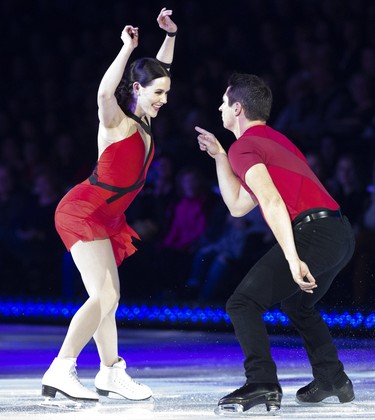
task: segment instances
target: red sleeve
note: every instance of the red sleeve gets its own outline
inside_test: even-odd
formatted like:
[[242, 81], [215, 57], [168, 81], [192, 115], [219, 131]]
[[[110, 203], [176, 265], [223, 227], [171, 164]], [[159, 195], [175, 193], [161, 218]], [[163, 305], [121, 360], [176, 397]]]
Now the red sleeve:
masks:
[[267, 160], [264, 148], [258, 146], [258, 142], [252, 142], [250, 137], [242, 137], [242, 138], [234, 142], [231, 146], [228, 153], [228, 158], [231, 166], [234, 172], [240, 179], [245, 184], [245, 176], [248, 170], [253, 166], [260, 163], [266, 164]]

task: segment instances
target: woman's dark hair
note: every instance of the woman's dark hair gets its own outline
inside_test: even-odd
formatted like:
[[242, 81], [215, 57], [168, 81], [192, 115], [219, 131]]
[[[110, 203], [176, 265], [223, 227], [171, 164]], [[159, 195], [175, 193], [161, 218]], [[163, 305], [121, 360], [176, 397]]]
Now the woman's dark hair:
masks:
[[270, 115], [272, 104], [272, 93], [270, 87], [262, 79], [255, 75], [238, 73], [233, 73], [228, 80], [228, 88], [227, 92], [228, 100], [230, 107], [233, 103], [238, 102], [242, 105], [246, 118], [250, 120], [256, 120], [267, 121]]
[[147, 57], [138, 59], [133, 62], [126, 68], [122, 79], [115, 92], [115, 96], [119, 105], [124, 111], [128, 111], [132, 100], [133, 86], [133, 82], [139, 82], [141, 86], [146, 87], [154, 80], [161, 77], [170, 77], [169, 65], [163, 63], [155, 58], [150, 58]]

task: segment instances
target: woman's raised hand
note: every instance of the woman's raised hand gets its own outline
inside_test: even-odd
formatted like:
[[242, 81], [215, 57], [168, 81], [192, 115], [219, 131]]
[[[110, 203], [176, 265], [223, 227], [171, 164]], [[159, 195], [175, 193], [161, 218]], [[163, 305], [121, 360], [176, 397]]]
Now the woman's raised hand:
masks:
[[170, 17], [173, 13], [172, 10], [169, 10], [164, 7], [160, 12], [157, 18], [157, 22], [158, 22], [160, 28], [168, 32], [172, 33], [177, 31], [177, 26], [172, 20]]
[[134, 27], [130, 25], [126, 25], [121, 34], [121, 38], [124, 44], [124, 45], [129, 46], [135, 49], [138, 45], [138, 27]]

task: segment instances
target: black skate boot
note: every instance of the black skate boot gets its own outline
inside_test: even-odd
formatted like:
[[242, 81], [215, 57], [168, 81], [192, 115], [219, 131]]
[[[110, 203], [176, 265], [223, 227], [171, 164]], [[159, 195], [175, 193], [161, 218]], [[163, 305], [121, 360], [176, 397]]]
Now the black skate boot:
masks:
[[321, 386], [314, 380], [310, 383], [304, 387], [298, 390], [296, 394], [296, 401], [301, 404], [319, 403], [327, 398], [332, 397], [337, 397], [340, 403], [346, 403], [352, 401], [355, 397], [352, 383], [349, 378], [341, 387], [337, 387], [333, 386], [329, 389]]
[[237, 413], [241, 413], [248, 410], [252, 407], [263, 403], [266, 405], [267, 411], [275, 411], [280, 409], [282, 394], [281, 386], [275, 383], [248, 383], [226, 396], [219, 400], [217, 412], [218, 414]]

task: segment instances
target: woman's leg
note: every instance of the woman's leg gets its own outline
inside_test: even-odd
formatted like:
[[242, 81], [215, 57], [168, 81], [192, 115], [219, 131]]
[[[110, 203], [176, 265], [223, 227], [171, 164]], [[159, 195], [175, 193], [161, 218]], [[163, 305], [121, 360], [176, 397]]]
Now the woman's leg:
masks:
[[64, 358], [71, 357], [76, 358], [92, 337], [95, 339], [101, 361], [105, 365], [110, 366], [118, 360], [117, 337], [117, 331], [115, 319], [115, 314], [118, 304], [120, 292], [118, 272], [111, 243], [109, 239], [86, 242], [79, 241], [71, 249], [73, 259], [80, 273], [89, 297], [82, 307], [75, 314], [71, 322], [65, 339], [59, 353], [58, 358]]
[[[117, 270], [110, 239], [87, 242], [78, 242], [72, 248], [72, 257], [82, 277], [83, 282], [89, 296], [87, 300], [74, 316], [71, 322], [66, 336], [58, 356], [53, 362], [42, 378], [42, 395], [49, 397], [55, 397], [57, 391], [75, 400], [98, 401], [98, 394], [84, 387], [79, 380], [75, 368], [78, 355], [91, 338], [95, 335], [100, 356], [104, 363], [112, 364], [119, 360], [117, 350], [117, 333], [115, 323], [109, 321], [113, 317], [119, 301], [119, 282]], [[109, 329], [103, 332], [105, 328]]]
[[149, 398], [152, 394], [151, 388], [135, 381], [126, 373], [126, 362], [118, 354], [118, 337], [115, 316], [120, 295], [119, 276], [110, 240], [106, 239], [85, 243], [79, 242], [74, 245], [71, 250], [74, 261], [81, 274], [86, 289], [89, 295], [88, 299], [73, 318], [59, 355], [59, 358], [76, 357], [88, 341], [93, 337], [96, 343], [101, 362], [99, 371], [95, 378], [95, 384], [98, 394], [105, 396], [111, 396], [112, 394], [134, 400], [141, 400]]
[[99, 394], [107, 396], [113, 393], [129, 399], [140, 400], [149, 398], [152, 394], [150, 388], [133, 380], [125, 371], [126, 365], [125, 360], [118, 356], [118, 339], [115, 315], [118, 305], [120, 290], [118, 272], [110, 240], [106, 239], [89, 242], [79, 242], [74, 245], [71, 250], [74, 261], [81, 274], [83, 282], [88, 293], [89, 298], [73, 317], [66, 336], [58, 356], [45, 374], [42, 381], [42, 393], [46, 396], [54, 397], [57, 391], [73, 399], [98, 401], [98, 395], [82, 386], [75, 370], [75, 361], [80, 352], [90, 339], [94, 337], [101, 361], [100, 370], [95, 379], [95, 385]]

